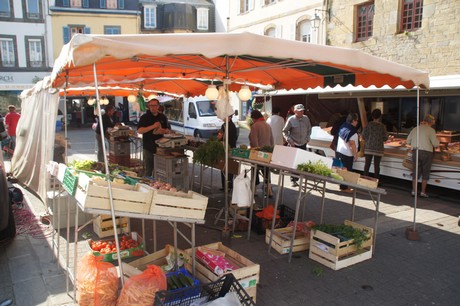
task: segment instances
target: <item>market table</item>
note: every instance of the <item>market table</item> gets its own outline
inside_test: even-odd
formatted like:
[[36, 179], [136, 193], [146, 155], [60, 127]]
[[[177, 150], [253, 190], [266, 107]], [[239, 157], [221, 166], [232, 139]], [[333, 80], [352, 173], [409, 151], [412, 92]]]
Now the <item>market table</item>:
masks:
[[[354, 183], [337, 180], [332, 178], [314, 174], [278, 165], [250, 159], [232, 156], [233, 159], [243, 163], [249, 164], [256, 169], [259, 167], [266, 167], [280, 171], [279, 172], [278, 185], [275, 203], [274, 211], [277, 211], [281, 192], [284, 186], [284, 176], [294, 176], [299, 178], [298, 196], [296, 203], [293, 229], [297, 227], [299, 211], [301, 202], [305, 199], [307, 195], [313, 191], [318, 191], [322, 194], [321, 217], [321, 223], [323, 218], [324, 203], [326, 191], [325, 190], [326, 183], [347, 185], [353, 189], [352, 198], [352, 207], [351, 220], [354, 221], [356, 195], [358, 191], [368, 193], [375, 206], [373, 241], [373, 253], [375, 250], [376, 236], [377, 232], [379, 208], [381, 195], [385, 195], [386, 191], [381, 188], [372, 188]], [[270, 253], [273, 239], [273, 234], [276, 220], [273, 217], [270, 235], [268, 252]], [[291, 234], [289, 257], [288, 261], [291, 262], [293, 246], [295, 237], [295, 230]], [[251, 205], [249, 219], [252, 219], [253, 205]]]

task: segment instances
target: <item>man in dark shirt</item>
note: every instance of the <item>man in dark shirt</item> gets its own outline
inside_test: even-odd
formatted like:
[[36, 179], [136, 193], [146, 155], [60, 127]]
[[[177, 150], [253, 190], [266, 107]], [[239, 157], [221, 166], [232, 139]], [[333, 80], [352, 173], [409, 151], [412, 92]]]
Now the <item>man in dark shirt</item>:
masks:
[[153, 171], [154, 167], [153, 156], [156, 152], [157, 145], [155, 141], [162, 138], [164, 134], [169, 133], [167, 116], [159, 112], [159, 107], [160, 105], [159, 100], [155, 98], [147, 101], [148, 111], [140, 117], [137, 132], [142, 135], [143, 147], [144, 172], [144, 176], [153, 176]]
[[105, 107], [105, 112], [102, 116], [102, 122], [103, 134], [105, 135], [101, 135], [100, 125], [99, 121], [98, 123], [95, 130], [96, 134], [96, 138], [98, 146], [97, 154], [97, 158], [98, 162], [104, 162], [103, 145], [105, 141], [105, 138], [108, 138], [108, 128], [113, 128], [115, 125], [112, 118], [115, 111], [115, 110], [114, 106], [110, 105], [109, 105]]
[[[237, 129], [233, 121], [232, 120], [233, 115], [228, 116], [228, 142], [229, 148], [236, 148], [237, 138], [238, 138]], [[218, 133], [218, 139], [224, 142], [225, 144], [225, 138], [226, 126], [225, 121], [224, 123], [221, 127], [220, 131]], [[233, 189], [233, 174], [229, 173], [228, 174], [228, 182], [229, 189]], [[225, 177], [224, 172], [221, 172], [221, 176], [222, 186], [221, 190], [224, 190], [225, 186]]]

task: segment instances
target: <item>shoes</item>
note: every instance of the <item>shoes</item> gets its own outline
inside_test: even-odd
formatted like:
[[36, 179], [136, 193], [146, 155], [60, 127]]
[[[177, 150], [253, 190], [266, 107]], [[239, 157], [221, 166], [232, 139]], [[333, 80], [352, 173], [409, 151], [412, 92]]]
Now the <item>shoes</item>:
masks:
[[291, 187], [297, 187], [300, 185], [298, 183], [294, 181], [294, 182], [291, 183]]
[[353, 193], [353, 189], [348, 188], [346, 189], [340, 189], [340, 191], [347, 193]]
[[420, 195], [420, 197], [425, 198], [429, 198], [429, 196], [425, 193], [421, 192]]
[[415, 192], [413, 190], [411, 193], [412, 198], [413, 197], [415, 196]]

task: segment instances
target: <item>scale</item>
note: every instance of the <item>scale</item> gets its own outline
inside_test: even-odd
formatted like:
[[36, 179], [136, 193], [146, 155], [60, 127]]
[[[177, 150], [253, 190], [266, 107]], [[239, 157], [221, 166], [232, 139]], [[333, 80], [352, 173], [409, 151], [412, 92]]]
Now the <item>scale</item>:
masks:
[[155, 141], [158, 146], [164, 148], [172, 148], [181, 147], [186, 145], [188, 141], [187, 140], [183, 134], [175, 133], [170, 133], [168, 134], [164, 134], [163, 137]]

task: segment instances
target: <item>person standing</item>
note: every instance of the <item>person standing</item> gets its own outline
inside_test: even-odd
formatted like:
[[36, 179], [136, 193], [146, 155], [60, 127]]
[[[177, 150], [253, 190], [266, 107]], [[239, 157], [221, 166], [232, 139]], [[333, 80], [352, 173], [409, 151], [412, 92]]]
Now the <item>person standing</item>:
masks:
[[266, 122], [271, 128], [272, 133], [274, 142], [274, 145], [282, 145], [284, 144], [284, 140], [282, 131], [285, 124], [285, 122], [284, 118], [279, 115], [281, 111], [279, 107], [275, 106], [272, 112], [272, 116], [269, 117]]
[[100, 122], [98, 122], [96, 127], [95, 130], [98, 149], [97, 152], [97, 161], [100, 162], [104, 162], [104, 155], [103, 146], [105, 142], [105, 139], [108, 138], [108, 128], [112, 128], [116, 125], [115, 124], [113, 120], [113, 116], [115, 112], [115, 110], [114, 106], [110, 105], [109, 105], [105, 107], [105, 110], [102, 116], [102, 121], [103, 137], [101, 134], [100, 126]]
[[[436, 136], [436, 133], [433, 127], [437, 120], [432, 115], [428, 114], [420, 124], [418, 128], [419, 132], [418, 143], [418, 177], [416, 177], [414, 168], [413, 181], [412, 196], [415, 196], [415, 191], [419, 177], [422, 177], [421, 191], [420, 196], [426, 198], [430, 197], [426, 194], [427, 181], [429, 180], [433, 157], [435, 148], [439, 147], [440, 143]], [[416, 164], [417, 136], [417, 126], [411, 130], [405, 142], [412, 147], [412, 156], [414, 165]]]
[[[353, 163], [358, 157], [358, 148], [359, 138], [357, 132], [358, 118], [358, 114], [354, 113], [350, 113], [347, 117], [345, 122], [341, 126], [339, 130], [338, 136], [337, 147], [337, 156], [342, 162], [344, 166], [348, 171], [352, 171], [353, 167]], [[340, 190], [346, 192], [353, 192], [347, 185], [340, 185]]]
[[374, 161], [374, 177], [379, 180], [380, 169], [380, 165], [381, 159], [384, 154], [384, 143], [388, 138], [388, 134], [385, 125], [382, 123], [380, 121], [382, 114], [380, 109], [374, 109], [371, 114], [373, 120], [363, 129], [362, 136], [365, 141], [364, 154], [365, 158], [364, 175], [367, 176], [369, 175], [369, 169], [373, 159]]
[[[226, 125], [225, 121], [222, 125], [220, 130], [219, 130], [217, 138], [221, 141], [224, 142], [224, 147], [225, 145], [225, 134], [227, 130], [228, 130], [228, 144], [229, 148], [236, 148], [237, 144], [237, 137], [238, 139], [237, 129], [232, 119], [233, 115], [233, 114], [229, 116], [228, 117], [228, 129], [227, 128], [226, 130]], [[229, 189], [233, 189], [233, 174], [229, 173], [228, 174], [228, 183]], [[223, 170], [221, 173], [221, 178], [222, 188], [219, 190], [225, 190], [225, 176]]]
[[[294, 106], [294, 113], [296, 114], [288, 118], [284, 127], [282, 131], [285, 139], [289, 146], [298, 148], [306, 150], [307, 144], [310, 140], [311, 132], [312, 129], [310, 119], [304, 114], [305, 108], [303, 104], [298, 104]], [[297, 182], [298, 178], [291, 176], [291, 182], [293, 188], [299, 186]]]
[[[261, 148], [265, 146], [274, 146], [274, 140], [271, 127], [268, 125], [260, 111], [254, 109], [251, 113], [252, 122], [249, 137], [250, 148]], [[264, 179], [264, 184], [267, 188], [267, 193], [270, 198], [272, 195], [270, 183], [270, 170], [266, 167], [262, 167], [260, 170], [262, 171]], [[256, 185], [260, 184], [259, 177], [259, 173], [257, 173], [255, 178], [256, 180]]]
[[153, 176], [154, 164], [154, 159], [153, 155], [156, 153], [157, 145], [155, 141], [162, 138], [164, 134], [169, 133], [167, 116], [159, 112], [160, 103], [158, 99], [154, 98], [147, 101], [148, 111], [140, 117], [137, 129], [137, 133], [142, 134], [144, 169], [144, 176]]
[[13, 104], [8, 106], [9, 112], [6, 114], [5, 119], [5, 123], [7, 130], [8, 135], [11, 139], [10, 150], [14, 150], [16, 142], [16, 135], [17, 125], [20, 118], [20, 114], [16, 112], [16, 108]]

